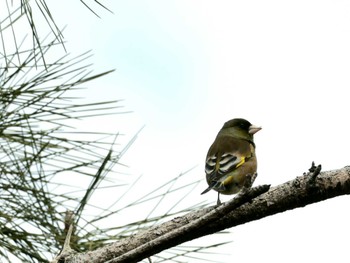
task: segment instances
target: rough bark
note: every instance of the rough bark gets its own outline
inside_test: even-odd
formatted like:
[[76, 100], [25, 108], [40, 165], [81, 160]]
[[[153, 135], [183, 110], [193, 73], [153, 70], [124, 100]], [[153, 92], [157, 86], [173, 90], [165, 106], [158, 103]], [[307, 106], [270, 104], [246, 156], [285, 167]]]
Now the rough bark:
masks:
[[144, 231], [99, 249], [82, 254], [76, 254], [65, 258], [67, 262], [73, 262], [77, 263], [86, 262], [93, 262], [98, 263], [106, 262], [110, 263], [121, 262], [137, 262], [160, 252], [161, 251], [199, 237], [215, 233], [219, 231], [275, 214], [338, 196], [350, 194], [350, 166], [337, 170], [328, 171], [319, 173], [318, 167], [313, 166], [309, 173], [270, 189], [266, 185], [253, 188], [243, 195], [239, 195], [230, 201], [219, 206], [210, 207], [189, 213], [181, 217], [174, 218], [170, 221]]

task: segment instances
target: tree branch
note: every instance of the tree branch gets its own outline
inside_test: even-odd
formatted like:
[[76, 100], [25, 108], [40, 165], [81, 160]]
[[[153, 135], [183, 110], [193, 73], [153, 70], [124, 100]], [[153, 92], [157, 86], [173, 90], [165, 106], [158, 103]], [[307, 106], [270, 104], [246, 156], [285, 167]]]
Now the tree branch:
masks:
[[260, 194], [267, 190], [269, 186], [261, 186], [250, 189], [246, 194], [237, 197], [221, 206], [210, 207], [189, 213], [181, 217], [174, 218], [170, 221], [119, 241], [99, 249], [85, 253], [82, 253], [66, 258], [66, 262], [94, 262], [98, 263], [107, 262], [136, 262], [156, 254], [163, 250], [193, 239], [218, 232], [219, 231], [285, 211], [304, 206], [341, 195], [350, 194], [350, 166], [337, 170], [328, 171], [320, 173], [320, 167], [313, 166], [307, 174], [273, 188], [264, 194]]

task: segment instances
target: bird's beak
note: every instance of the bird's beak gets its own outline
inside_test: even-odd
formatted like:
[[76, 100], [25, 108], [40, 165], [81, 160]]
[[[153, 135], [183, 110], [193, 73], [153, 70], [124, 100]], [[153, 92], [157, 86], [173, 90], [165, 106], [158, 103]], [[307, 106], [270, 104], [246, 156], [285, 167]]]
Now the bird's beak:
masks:
[[257, 132], [262, 129], [262, 127], [258, 127], [258, 126], [251, 125], [249, 128], [249, 134], [253, 134], [252, 135], [256, 133]]

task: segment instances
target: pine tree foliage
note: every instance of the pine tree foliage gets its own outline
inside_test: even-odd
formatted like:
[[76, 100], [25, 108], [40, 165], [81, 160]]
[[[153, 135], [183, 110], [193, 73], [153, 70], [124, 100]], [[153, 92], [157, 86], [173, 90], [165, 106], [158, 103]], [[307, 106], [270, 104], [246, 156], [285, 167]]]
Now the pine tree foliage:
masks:
[[[81, 98], [86, 84], [92, 86], [99, 79], [113, 71], [93, 73], [89, 62], [91, 55], [89, 51], [77, 56], [72, 56], [66, 53], [61, 32], [45, 2], [40, 0], [14, 2], [7, 0], [0, 4], [0, 184], [0, 262], [49, 262], [61, 249], [69, 226], [73, 221], [75, 226], [71, 246], [75, 251], [85, 251], [97, 248], [111, 242], [133, 234], [155, 224], [204, 205], [177, 209], [182, 200], [170, 198], [181, 190], [184, 197], [198, 185], [199, 181], [184, 180], [184, 173], [125, 205], [117, 204], [135, 185], [125, 186], [125, 180], [120, 182], [118, 170], [122, 165], [120, 159], [135, 139], [137, 134], [124, 145], [119, 144], [120, 134], [115, 132], [105, 133], [76, 129], [76, 123], [93, 118], [97, 119], [107, 115], [124, 113], [119, 101], [86, 102]], [[188, 245], [177, 247], [155, 256], [159, 262], [193, 257], [204, 250], [203, 246]], [[146, 205], [148, 209], [142, 219], [130, 219], [116, 226], [106, 225], [105, 221], [128, 209]], [[91, 200], [100, 190], [104, 191], [118, 189], [119, 196], [116, 201], [103, 207], [94, 205]], [[50, 29], [50, 34], [45, 37], [39, 31], [42, 20]], [[167, 209], [160, 212], [158, 208], [162, 202], [167, 202]], [[90, 3], [81, 2], [96, 14]], [[105, 6], [96, 1], [91, 1], [98, 6], [108, 10]]]

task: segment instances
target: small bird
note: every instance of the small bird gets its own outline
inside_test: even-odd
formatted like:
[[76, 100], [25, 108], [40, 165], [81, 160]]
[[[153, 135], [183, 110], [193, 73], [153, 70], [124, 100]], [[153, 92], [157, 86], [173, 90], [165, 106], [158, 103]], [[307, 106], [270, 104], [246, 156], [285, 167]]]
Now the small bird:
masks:
[[227, 195], [238, 193], [244, 186], [246, 177], [255, 175], [257, 170], [257, 161], [255, 153], [255, 144], [252, 136], [262, 128], [255, 126], [246, 120], [241, 118], [237, 118], [227, 121], [219, 132], [215, 140], [209, 149], [206, 159], [205, 171], [206, 173], [206, 179], [209, 187], [200, 194], [206, 193], [212, 189], [218, 192], [218, 196], [217, 205], [221, 204], [219, 193]]

